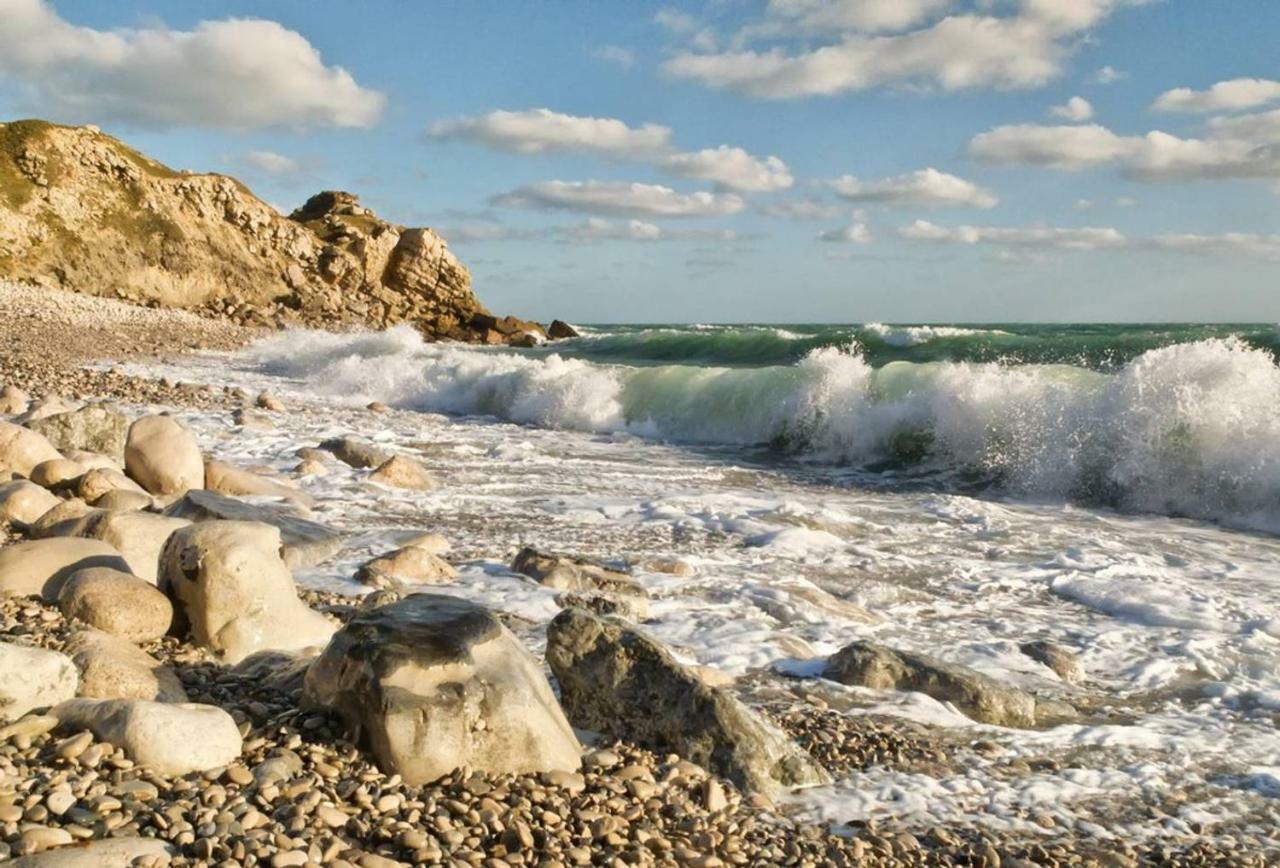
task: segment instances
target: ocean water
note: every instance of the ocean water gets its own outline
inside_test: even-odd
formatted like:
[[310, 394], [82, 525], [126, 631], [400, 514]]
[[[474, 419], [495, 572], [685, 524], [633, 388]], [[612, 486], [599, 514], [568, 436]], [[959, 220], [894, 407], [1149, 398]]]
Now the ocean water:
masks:
[[[869, 326], [597, 326], [578, 339], [526, 351], [425, 344], [408, 328], [373, 334], [282, 333], [242, 352], [134, 368], [143, 374], [273, 391], [290, 407], [270, 430], [239, 429], [223, 414], [188, 415], [203, 445], [219, 458], [289, 473], [298, 447], [353, 432], [418, 456], [442, 482], [438, 491], [414, 493], [379, 488], [343, 464], [302, 484], [322, 501], [314, 517], [350, 531], [352, 542], [336, 561], [299, 573], [300, 582], [360, 594], [351, 578], [361, 561], [419, 530], [436, 531], [453, 541], [460, 579], [439, 588], [521, 616], [521, 638], [539, 652], [556, 594], [513, 575], [506, 566], [523, 543], [631, 564], [654, 600], [647, 629], [688, 660], [778, 690], [817, 693], [835, 709], [919, 721], [956, 750], [945, 774], [879, 767], [794, 795], [790, 809], [834, 824], [890, 817], [919, 828], [959, 821], [1029, 836], [1081, 835], [1125, 840], [1194, 834], [1280, 844], [1280, 536], [1280, 377], [1273, 326]], [[1076, 722], [1036, 731], [983, 727], [927, 696], [839, 687], [818, 677], [823, 658], [859, 637], [936, 655], [1087, 710]], [[1077, 651], [1089, 678], [1069, 685], [1017, 649], [1030, 639], [1048, 639]], [[645, 559], [670, 557], [692, 565], [695, 575], [679, 577], [644, 568]], [[375, 398], [396, 408], [383, 417], [362, 409]], [[998, 757], [970, 750], [977, 739], [1000, 745]]]

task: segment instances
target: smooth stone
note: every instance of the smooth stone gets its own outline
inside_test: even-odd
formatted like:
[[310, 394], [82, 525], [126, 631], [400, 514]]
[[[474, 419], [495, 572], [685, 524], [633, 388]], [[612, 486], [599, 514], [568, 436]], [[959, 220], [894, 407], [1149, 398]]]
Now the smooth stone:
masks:
[[56, 846], [40, 853], [22, 857], [6, 863], [7, 868], [129, 868], [140, 865], [157, 866], [167, 865], [171, 857], [176, 854], [175, 847], [157, 838], [127, 837], [113, 837], [78, 842], [73, 845]]
[[192, 490], [165, 509], [165, 515], [186, 518], [196, 523], [212, 520], [229, 520], [264, 523], [277, 528], [281, 537], [284, 561], [292, 569], [300, 569], [322, 563], [342, 549], [344, 534], [323, 524], [300, 517], [286, 509], [246, 502], [220, 493], [203, 490]]
[[91, 504], [95, 504], [111, 492], [124, 491], [141, 495], [147, 495], [140, 485], [116, 468], [101, 467], [88, 470], [80, 477], [76, 484], [76, 494]]
[[105, 567], [128, 572], [130, 567], [117, 550], [108, 543], [94, 539], [68, 538], [48, 538], [14, 544], [0, 549], [0, 595], [40, 596], [47, 602], [55, 602], [64, 580], [77, 571], [93, 567]]
[[328, 439], [319, 444], [320, 449], [331, 453], [349, 466], [359, 469], [376, 467], [388, 461], [393, 457], [390, 452], [368, 441], [349, 436]]
[[314, 505], [314, 499], [294, 486], [285, 482], [272, 479], [221, 461], [211, 460], [205, 463], [205, 489], [232, 496], [261, 496], [282, 498], [305, 508], [309, 508]]
[[181, 681], [172, 670], [127, 640], [93, 629], [82, 629], [67, 641], [66, 650], [80, 674], [79, 697], [99, 699], [138, 699], [162, 702], [186, 702], [188, 697]]
[[[61, 502], [58, 498], [40, 485], [26, 480], [14, 480], [0, 485], [0, 522], [23, 525], [30, 525]], [[45, 462], [37, 467], [44, 467], [53, 462]]]
[[159, 555], [166, 541], [173, 532], [192, 523], [188, 520], [150, 513], [133, 511], [118, 512], [104, 511], [93, 516], [85, 524], [79, 535], [87, 538], [98, 539], [111, 545], [120, 552], [134, 575], [153, 584], [157, 581]]
[[0, 641], [0, 723], [10, 724], [32, 711], [52, 707], [75, 696], [79, 681], [78, 673], [71, 658], [59, 652]]
[[73, 573], [63, 585], [58, 597], [58, 607], [67, 618], [80, 620], [91, 627], [132, 642], [150, 642], [161, 638], [169, 631], [173, 618], [173, 607], [167, 596], [150, 583], [134, 575], [107, 568], [91, 568]]
[[29, 476], [34, 467], [46, 461], [62, 458], [61, 454], [44, 436], [21, 425], [0, 420], [0, 466], [25, 477]]
[[397, 455], [380, 464], [368, 477], [369, 481], [391, 487], [422, 491], [428, 491], [437, 488], [438, 484], [426, 469], [417, 460], [401, 455]]
[[150, 509], [156, 505], [156, 498], [142, 490], [115, 489], [105, 492], [94, 501], [94, 507], [113, 512], [135, 512]]
[[1066, 647], [1044, 640], [1023, 643], [1019, 648], [1022, 653], [1053, 671], [1062, 681], [1072, 684], [1078, 684], [1085, 679], [1084, 669], [1075, 653]]
[[30, 475], [30, 481], [47, 489], [52, 489], [77, 479], [90, 469], [72, 458], [59, 458], [42, 462], [34, 467]]
[[394, 587], [398, 584], [436, 584], [449, 582], [457, 577], [457, 570], [445, 560], [423, 548], [408, 546], [370, 560], [361, 567], [355, 576], [366, 585]]
[[527, 576], [545, 587], [571, 592], [598, 591], [636, 596], [646, 596], [644, 589], [630, 575], [604, 566], [589, 559], [541, 552], [531, 547], [524, 547], [517, 553], [511, 567], [514, 572]]
[[124, 450], [126, 472], [148, 492], [157, 495], [178, 495], [190, 489], [202, 488], [204, 479], [204, 462], [194, 435], [171, 416], [156, 415], [139, 418], [130, 426]]
[[183, 775], [227, 766], [241, 754], [241, 736], [234, 720], [227, 712], [213, 706], [189, 703], [164, 703], [141, 700], [113, 700], [73, 699], [59, 705], [53, 711], [65, 729], [89, 729], [97, 739], [123, 749], [128, 757], [143, 766], [166, 775]]
[[28, 526], [27, 531], [30, 536], [37, 539], [59, 536], [75, 536], [74, 529], [80, 526], [80, 519], [97, 510], [80, 498], [73, 497], [61, 501]]

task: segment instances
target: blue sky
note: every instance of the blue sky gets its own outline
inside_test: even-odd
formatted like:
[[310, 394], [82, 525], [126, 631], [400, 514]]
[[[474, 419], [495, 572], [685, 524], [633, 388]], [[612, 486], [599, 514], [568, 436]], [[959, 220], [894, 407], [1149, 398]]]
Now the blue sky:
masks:
[[581, 3], [175, 3], [0, 0], [0, 115], [98, 124], [175, 167], [234, 173], [286, 213], [318, 189], [348, 189], [390, 220], [438, 228], [473, 271], [477, 292], [491, 308], [535, 318], [592, 321], [777, 321], [1280, 320], [1280, 2], [1261, 0], [721, 0], [703, 4]]

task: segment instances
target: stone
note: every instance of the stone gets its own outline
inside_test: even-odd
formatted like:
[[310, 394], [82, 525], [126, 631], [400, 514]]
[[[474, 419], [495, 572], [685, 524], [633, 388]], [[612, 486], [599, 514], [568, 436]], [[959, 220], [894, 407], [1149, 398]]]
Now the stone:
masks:
[[542, 553], [531, 547], [523, 547], [512, 562], [512, 570], [533, 579], [543, 586], [570, 592], [602, 591], [640, 596], [646, 596], [645, 591], [630, 575], [607, 567], [587, 559], [555, 554]]
[[30, 402], [30, 396], [24, 390], [10, 384], [0, 389], [0, 414], [13, 415], [25, 413]]
[[725, 689], [705, 683], [693, 670], [681, 664], [658, 642], [625, 621], [601, 618], [577, 607], [561, 611], [548, 626], [547, 660], [560, 686], [562, 704], [576, 727], [670, 750], [747, 789], [769, 794], [782, 788], [830, 782], [830, 777], [819, 764], [772, 723], [765, 720]]
[[307, 458], [300, 461], [293, 471], [296, 476], [320, 476], [327, 475], [329, 471], [327, 466], [322, 462], [311, 458]]
[[183, 616], [196, 643], [211, 650], [233, 664], [260, 650], [297, 651], [326, 644], [336, 629], [323, 615], [308, 608], [298, 597], [293, 579], [280, 554], [281, 534], [274, 526], [254, 522], [211, 520], [178, 529], [170, 536], [160, 556], [159, 586], [175, 602], [175, 611]]
[[233, 671], [237, 674], [251, 679], [257, 684], [289, 694], [296, 694], [301, 692], [306, 673], [315, 658], [293, 653], [271, 650], [253, 653], [234, 666]]
[[30, 477], [31, 482], [48, 489], [52, 489], [63, 484], [77, 479], [85, 473], [88, 468], [73, 459], [67, 458], [59, 458], [42, 462], [33, 468]]
[[556, 319], [552, 321], [547, 330], [547, 337], [554, 340], [567, 339], [579, 337], [580, 333], [570, 325], [560, 319]]
[[321, 563], [334, 555], [343, 547], [344, 535], [333, 528], [298, 516], [288, 510], [263, 504], [253, 504], [215, 492], [204, 490], [191, 490], [165, 510], [165, 515], [190, 519], [194, 522], [213, 520], [231, 520], [257, 522], [271, 525], [279, 530], [283, 546], [283, 558], [290, 569], [298, 569]]
[[164, 543], [174, 531], [191, 524], [190, 520], [138, 511], [103, 511], [87, 518], [78, 535], [88, 538], [101, 540], [109, 544], [119, 552], [129, 566], [129, 571], [144, 581], [155, 584], [157, 579], [159, 555]]
[[76, 462], [86, 470], [97, 468], [123, 469], [122, 458], [114, 458], [100, 453], [83, 450], [72, 450], [65, 453], [65, 457]]
[[579, 607], [598, 615], [612, 615], [635, 621], [648, 620], [650, 613], [649, 599], [645, 597], [630, 595], [610, 594], [598, 592], [567, 592], [556, 595], [555, 600], [558, 607], [565, 608]]
[[95, 629], [81, 629], [67, 641], [66, 650], [80, 674], [78, 696], [99, 699], [142, 699], [163, 702], [186, 702], [188, 698], [182, 683], [173, 671], [127, 640]]
[[337, 712], [386, 774], [399, 774], [409, 785], [430, 782], [461, 767], [494, 774], [516, 774], [558, 770], [575, 771], [580, 765], [580, 747], [536, 660], [489, 610], [459, 598], [434, 594], [416, 594], [392, 604], [354, 614], [307, 673], [303, 699], [308, 705]]
[[35, 401], [29, 405], [28, 410], [13, 420], [17, 424], [26, 426], [33, 422], [58, 414], [71, 411], [76, 409], [81, 405], [56, 395], [50, 395]]
[[32, 711], [52, 707], [75, 696], [78, 685], [78, 673], [72, 661], [67, 655], [46, 649], [24, 646], [0, 640], [0, 724], [12, 723]]
[[119, 470], [112, 468], [93, 468], [84, 473], [78, 480], [76, 490], [77, 495], [90, 504], [95, 504], [110, 492], [125, 491], [146, 496], [144, 489]]
[[640, 559], [634, 562], [633, 566], [641, 571], [668, 574], [676, 577], [687, 578], [696, 575], [696, 570], [692, 565], [681, 559], [670, 557], [649, 557]]
[[0, 521], [11, 524], [28, 525], [36, 521], [43, 515], [58, 505], [60, 500], [40, 485], [26, 480], [16, 480], [0, 484]]
[[96, 629], [132, 642], [143, 643], [160, 639], [168, 632], [173, 620], [173, 608], [168, 598], [151, 583], [134, 575], [107, 568], [91, 568], [74, 572], [62, 586], [57, 599], [59, 608], [68, 619], [76, 619]]
[[30, 536], [37, 539], [58, 536], [74, 536], [76, 529], [82, 525], [81, 520], [98, 509], [89, 506], [82, 498], [74, 497], [59, 502], [27, 527], [27, 531]]
[[63, 457], [53, 445], [43, 435], [15, 423], [0, 421], [0, 468], [13, 472], [25, 477], [29, 476], [34, 467], [46, 461]]
[[133, 512], [152, 509], [157, 503], [154, 497], [140, 490], [136, 491], [125, 489], [113, 489], [103, 494], [94, 500], [94, 506], [106, 511], [117, 512]]
[[1085, 678], [1084, 669], [1075, 653], [1066, 647], [1044, 640], [1023, 643], [1019, 648], [1022, 653], [1052, 670], [1062, 681], [1072, 684], [1081, 683]]
[[268, 392], [262, 392], [256, 397], [255, 404], [258, 408], [275, 412], [282, 412], [286, 409], [284, 404], [277, 398]]
[[71, 411], [59, 413], [28, 423], [28, 427], [42, 434], [58, 449], [63, 452], [82, 450], [118, 457], [123, 456], [129, 423], [128, 417], [116, 407], [101, 403], [87, 405]]
[[370, 481], [391, 487], [423, 491], [432, 490], [437, 487], [437, 483], [423, 466], [415, 460], [406, 456], [397, 455], [379, 465], [368, 477]]
[[28, 541], [0, 548], [0, 595], [40, 596], [47, 602], [55, 602], [64, 581], [76, 571], [92, 567], [107, 567], [127, 572], [130, 568], [118, 551], [109, 544], [96, 539], [64, 538], [60, 537]]
[[124, 450], [126, 473], [149, 493], [159, 495], [178, 495], [188, 490], [202, 488], [204, 478], [204, 463], [195, 436], [172, 417], [161, 415], [141, 417], [130, 426]]
[[232, 419], [235, 424], [243, 428], [255, 430], [272, 430], [277, 426], [270, 416], [263, 412], [242, 407], [234, 410], [232, 414]]
[[221, 461], [211, 460], [205, 463], [205, 489], [232, 496], [262, 496], [283, 498], [304, 508], [309, 508], [314, 505], [314, 499], [294, 486], [282, 480], [275, 480]]
[[939, 701], [951, 703], [965, 715], [977, 721], [1000, 726], [1021, 727], [1034, 726], [1036, 718], [1036, 701], [1034, 697], [965, 666], [941, 661], [926, 655], [896, 650], [873, 642], [855, 641], [840, 650], [828, 660], [823, 676], [843, 684], [886, 690], [912, 691], [925, 694]]
[[135, 866], [161, 866], [169, 864], [170, 858], [177, 853], [174, 847], [162, 839], [130, 836], [94, 839], [76, 842], [72, 845], [56, 846], [36, 854], [24, 856], [7, 863], [5, 868], [131, 868]]
[[423, 549], [433, 554], [442, 555], [449, 552], [452, 547], [448, 540], [443, 536], [437, 533], [420, 533], [401, 541], [401, 546], [405, 548], [412, 547]]
[[89, 730], [99, 740], [120, 748], [136, 763], [161, 774], [176, 776], [223, 767], [231, 763], [240, 755], [242, 742], [240, 734], [232, 715], [214, 706], [190, 703], [165, 703], [142, 700], [71, 699], [52, 709], [63, 729], [70, 731]]
[[456, 569], [438, 556], [423, 548], [412, 546], [407, 546], [373, 559], [363, 565], [356, 574], [357, 579], [367, 585], [395, 587], [399, 584], [437, 584], [452, 581], [457, 575]]
[[325, 440], [319, 445], [320, 449], [331, 453], [345, 463], [357, 469], [376, 467], [390, 460], [394, 456], [386, 450], [367, 441], [348, 436]]
[[366, 409], [372, 413], [377, 414], [385, 414], [389, 412], [391, 408], [386, 404], [380, 401], [375, 400], [366, 405]]

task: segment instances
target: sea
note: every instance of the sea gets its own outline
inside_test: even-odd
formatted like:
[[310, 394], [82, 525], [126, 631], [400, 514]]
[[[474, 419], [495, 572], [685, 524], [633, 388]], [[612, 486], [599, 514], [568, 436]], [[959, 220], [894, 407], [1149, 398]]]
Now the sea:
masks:
[[[459, 580], [433, 589], [474, 599], [513, 615], [532, 651], [539, 652], [556, 594], [513, 574], [507, 566], [521, 544], [629, 565], [654, 599], [645, 628], [687, 662], [797, 696], [819, 688], [831, 708], [925, 727], [955, 749], [946, 773], [876, 766], [787, 798], [790, 811], [835, 825], [886, 819], [921, 828], [958, 821], [1030, 836], [1083, 835], [1122, 842], [1169, 835], [1241, 836], [1276, 845], [1280, 823], [1280, 328], [1273, 324], [1029, 325], [863, 325], [600, 324], [580, 327], [581, 337], [524, 350], [427, 343], [407, 326], [376, 333], [283, 332], [239, 352], [132, 365], [133, 372], [276, 394], [290, 407], [268, 428], [237, 427], [225, 413], [197, 413], [187, 419], [209, 451], [226, 460], [289, 473], [298, 449], [334, 435], [357, 434], [419, 457], [442, 483], [434, 492], [414, 493], [378, 488], [345, 464], [301, 483], [322, 500], [314, 517], [349, 531], [352, 543], [335, 561], [298, 573], [301, 583], [356, 594], [367, 590], [350, 579], [360, 562], [425, 529], [452, 539]], [[1082, 709], [1072, 722], [1027, 731], [983, 726], [927, 695], [841, 687], [821, 679], [823, 659], [856, 638], [933, 655]], [[1053, 641], [1077, 653], [1088, 678], [1070, 685], [1019, 649], [1033, 639]], [[685, 576], [649, 566], [673, 557], [692, 569]], [[394, 409], [383, 416], [364, 409], [375, 399]]]

